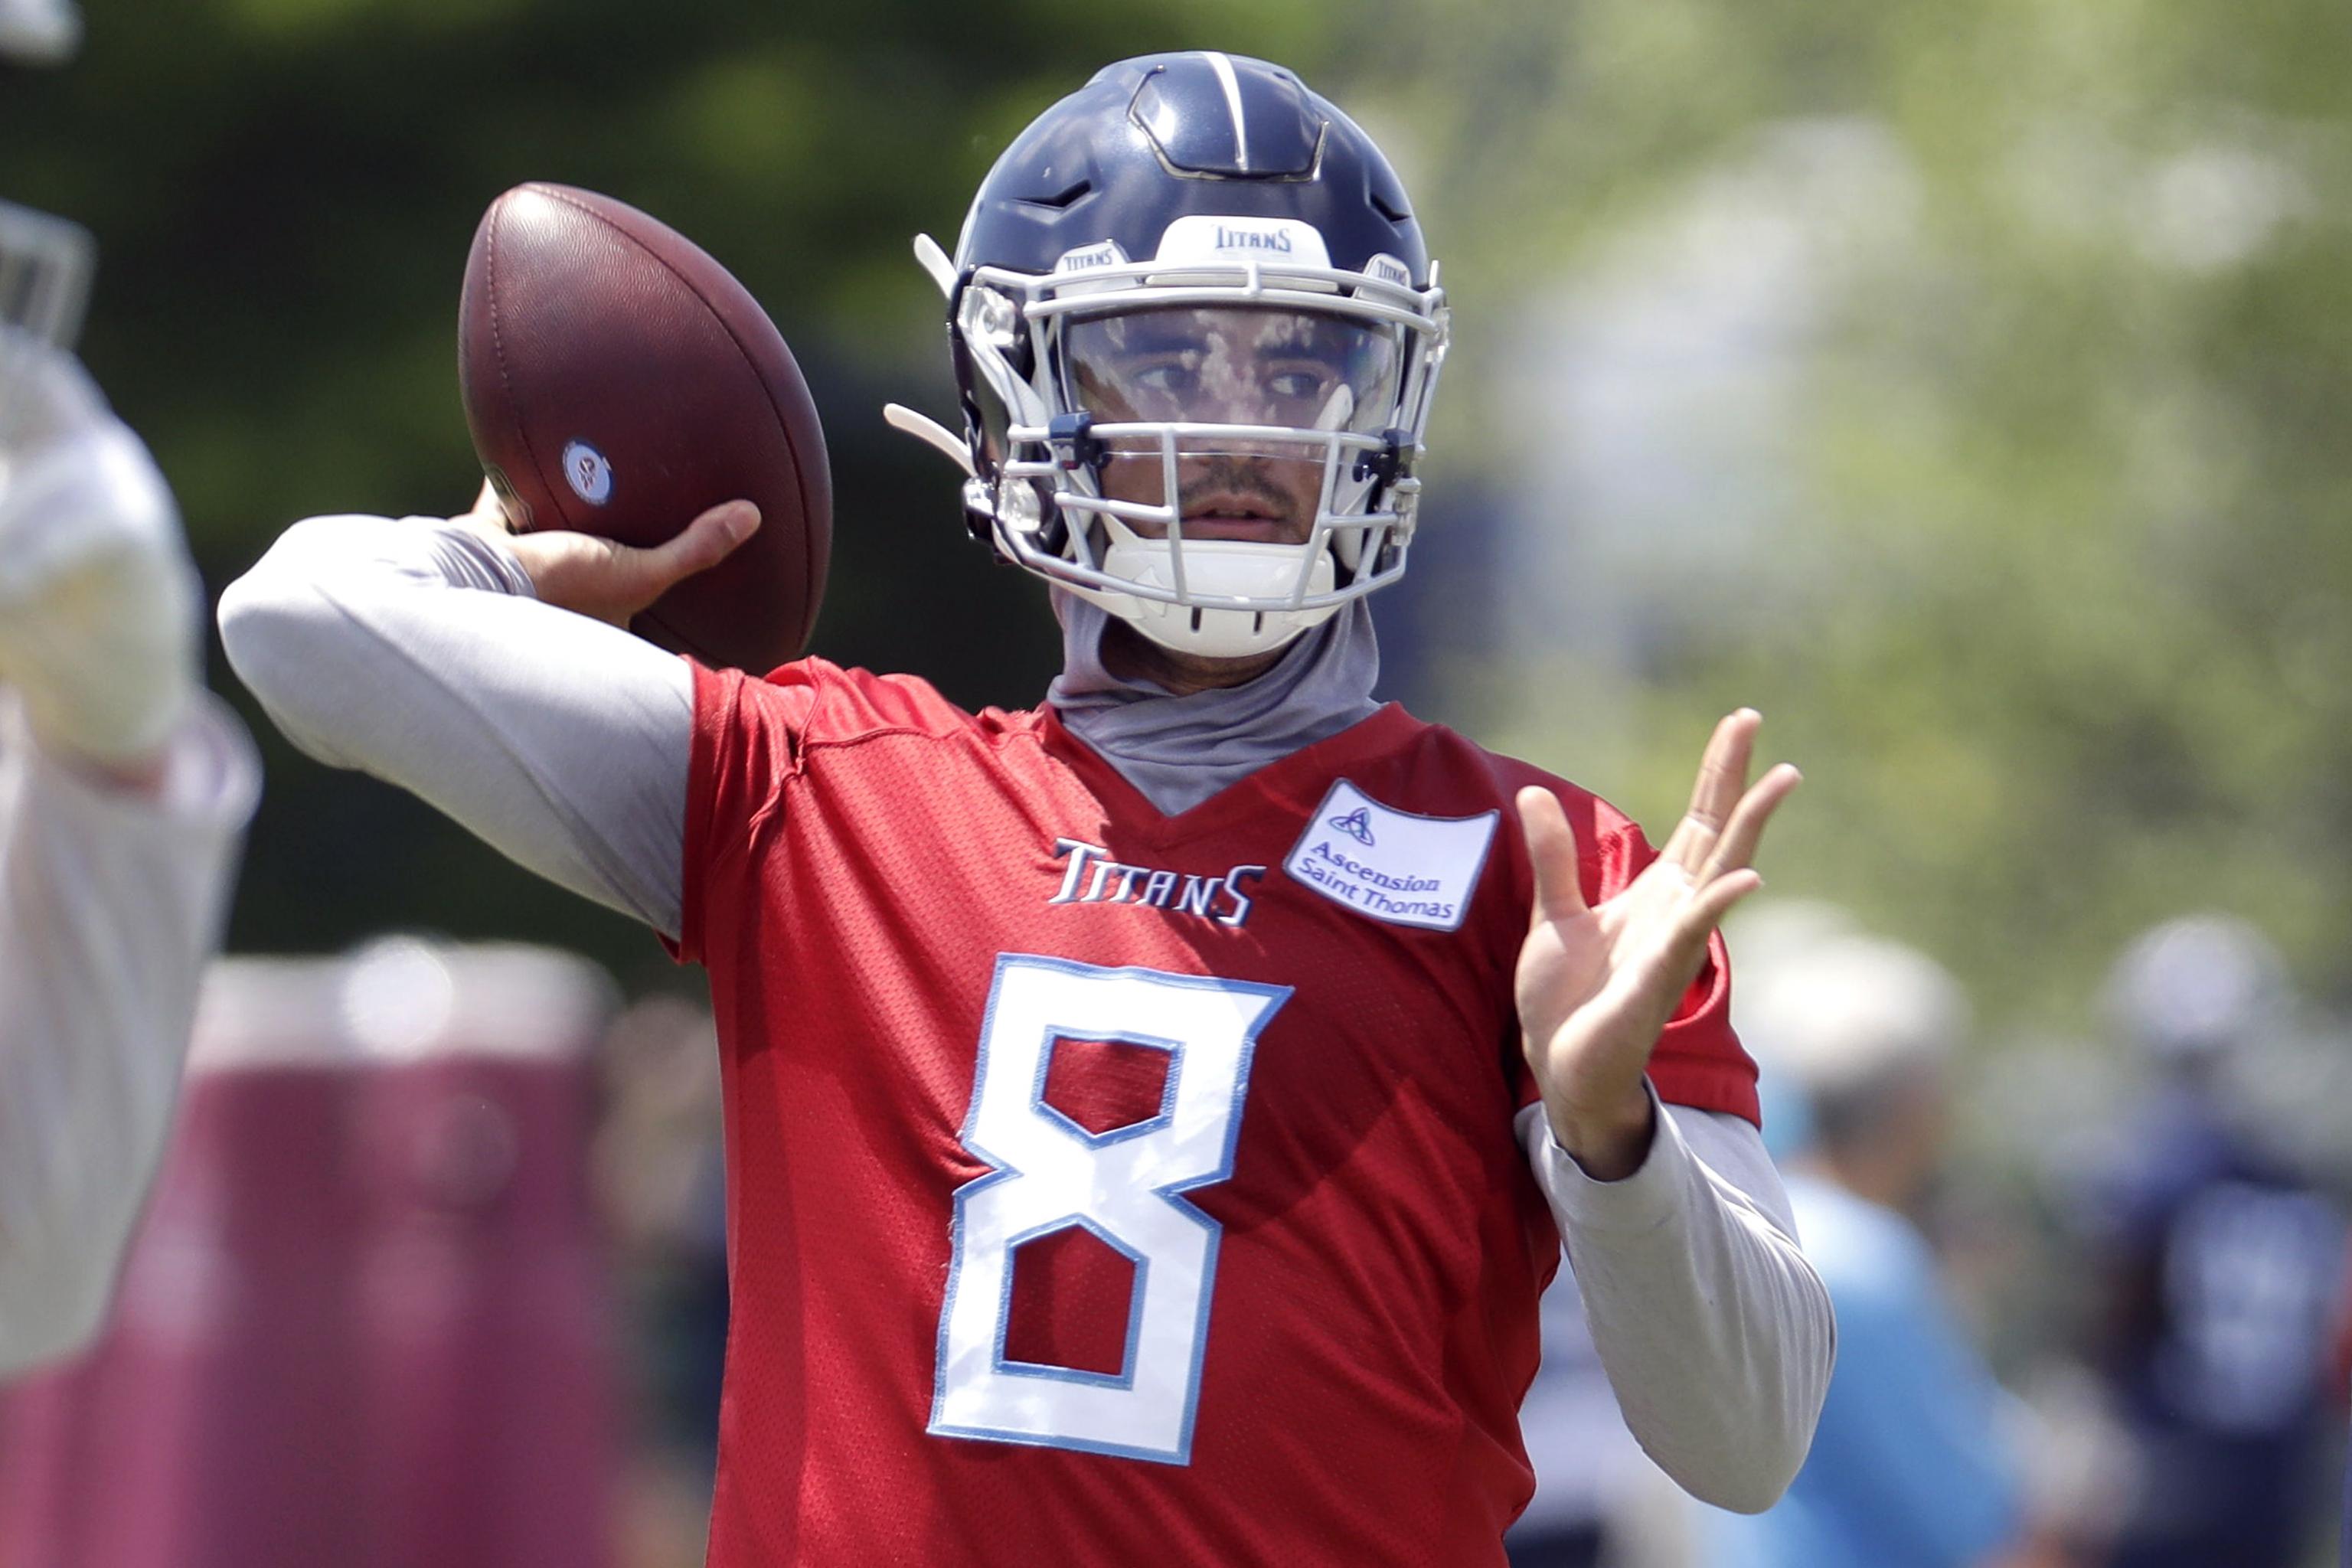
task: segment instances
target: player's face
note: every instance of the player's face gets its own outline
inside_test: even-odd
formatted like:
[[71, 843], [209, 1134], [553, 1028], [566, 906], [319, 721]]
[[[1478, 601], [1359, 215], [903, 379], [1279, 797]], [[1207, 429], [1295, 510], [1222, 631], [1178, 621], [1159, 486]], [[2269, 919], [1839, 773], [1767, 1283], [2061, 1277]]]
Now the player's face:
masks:
[[[1376, 432], [1392, 417], [1401, 356], [1395, 338], [1373, 325], [1307, 312], [1259, 308], [1187, 309], [1171, 307], [1073, 321], [1064, 350], [1075, 404], [1106, 425], [1136, 422], [1272, 426], [1293, 430]], [[1325, 484], [1327, 448], [1312, 439], [1249, 436], [1179, 437], [1178, 499], [1186, 538], [1305, 543], [1312, 531]], [[1100, 481], [1106, 498], [1157, 506], [1165, 503], [1165, 466], [1157, 438], [1113, 436]], [[1157, 524], [1136, 522], [1136, 531], [1156, 538], [1163, 531]]]

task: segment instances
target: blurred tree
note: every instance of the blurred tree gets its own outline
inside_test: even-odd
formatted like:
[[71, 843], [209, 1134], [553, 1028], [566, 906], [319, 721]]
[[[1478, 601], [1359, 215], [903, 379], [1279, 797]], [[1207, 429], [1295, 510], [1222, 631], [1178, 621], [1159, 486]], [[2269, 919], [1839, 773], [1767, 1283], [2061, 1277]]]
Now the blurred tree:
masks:
[[[445, 512], [466, 504], [477, 481], [455, 392], [457, 288], [475, 222], [492, 196], [526, 178], [553, 178], [615, 194], [690, 234], [753, 289], [795, 347], [824, 416], [836, 480], [837, 552], [816, 649], [836, 659], [924, 671], [965, 702], [1034, 703], [1059, 658], [1041, 585], [992, 566], [962, 535], [953, 471], [881, 424], [887, 398], [950, 410], [940, 303], [908, 248], [919, 229], [952, 240], [980, 175], [1020, 125], [1103, 63], [1133, 53], [1213, 44], [1316, 66], [1328, 56], [1320, 6], [1261, 7], [1234, 0], [1119, 9], [1020, 3], [986, 10], [905, 0], [858, 7], [779, 7], [735, 0], [684, 9], [604, 0], [230, 0], [201, 6], [94, 2], [86, 53], [69, 70], [0, 81], [0, 190], [87, 222], [100, 237], [103, 268], [85, 357], [174, 480], [205, 575], [217, 589], [297, 516], [331, 510]], [[389, 925], [537, 937], [590, 952], [636, 984], [659, 983], [669, 967], [641, 932], [515, 870], [398, 791], [300, 760], [262, 722], [269, 781], [237, 903], [231, 942], [238, 949], [331, 949]]]
[[[1447, 268], [1461, 334], [1438, 416], [1424, 566], [1382, 616], [1414, 700], [1559, 767], [1653, 820], [1670, 816], [1712, 712], [1751, 700], [1810, 775], [1768, 858], [1775, 887], [1831, 896], [1952, 961], [1992, 1018], [2076, 1021], [2108, 957], [2136, 928], [2193, 902], [2236, 907], [2274, 931], [2311, 979], [2337, 986], [2352, 895], [2352, 458], [2331, 427], [2352, 400], [2352, 45], [2342, 11], [2315, 0], [2003, 0], [1959, 9], [1927, 0], [1382, 0], [1097, 7], [1061, 5], [651, 7], [612, 0], [226, 0], [205, 6], [98, 3], [87, 58], [68, 72], [0, 85], [0, 187], [92, 224], [107, 258], [88, 356], [173, 476], [216, 584], [304, 511], [454, 508], [472, 484], [450, 368], [456, 283], [474, 220], [499, 189], [537, 176], [607, 189], [692, 233], [760, 294], [804, 359], [834, 444], [840, 538], [821, 652], [930, 674], [963, 701], [1034, 701], [1055, 658], [1038, 588], [959, 542], [950, 473], [880, 426], [885, 397], [948, 407], [936, 300], [905, 250], [918, 228], [950, 237], [986, 163], [1027, 117], [1108, 58], [1202, 44], [1282, 58], [1350, 105], [1399, 158]], [[419, 806], [276, 748], [235, 934], [242, 946], [331, 946], [386, 923], [539, 934], [583, 947], [640, 980], [662, 966], [635, 932], [502, 868]], [[1514, 461], [1533, 405], [1606, 468], [1639, 399], [1596, 357], [1574, 398], [1528, 366], [1529, 342], [1572, 360], [1591, 338], [1546, 333], [1569, 296], [1622, 301], [1630, 278], [1680, 331], [1684, 281], [1802, 297], [1781, 317], [1750, 300], [1708, 321], [1784, 325], [1747, 398], [1770, 439], [1664, 497], [1684, 531]], [[1541, 582], [1591, 635], [1487, 647], [1469, 632], [1515, 558], [1486, 536], [1511, 513], [1535, 516], [1612, 569], [1601, 583]], [[1824, 144], [1865, 145], [1885, 177], [1824, 205], [1775, 171]], [[1707, 432], [1668, 422], [1643, 459], [1665, 475], [1701, 467]]]
[[[1612, 647], [1573, 640], [1476, 685], [1489, 727], [1654, 819], [1673, 815], [1708, 716], [1736, 700], [1765, 710], [1769, 744], [1810, 773], [1767, 856], [1775, 888], [1831, 896], [1948, 956], [1973, 980], [1990, 1016], [2081, 1022], [2107, 962], [2132, 931], [2181, 908], [2219, 904], [2255, 917], [2294, 952], [2306, 979], [2340, 994], [2352, 977], [2340, 954], [2352, 917], [2352, 449], [2334, 437], [2352, 385], [2352, 32], [2341, 12], [2304, 0], [2260, 4], [1717, 4], [1703, 0], [1430, 5], [1444, 21], [1371, 69], [1444, 180], [1423, 183], [1443, 233], [1467, 359], [1493, 358], [1582, 278], [1649, 268], [1804, 294], [1795, 345], [1780, 355], [1767, 462], [1729, 471], [1774, 494], [1732, 497], [1751, 544], [1716, 574], [1664, 540], [1614, 540], [1615, 554], [1675, 562], [1678, 581], [1652, 586], [1649, 635]], [[1800, 126], [1866, 132], [1900, 176], [1869, 187], [1858, 216], [1784, 182], [1807, 260], [1793, 282], [1771, 279], [1775, 257], [1724, 189]], [[1440, 449], [1489, 458], [1529, 386], [1468, 368], [1454, 379]], [[1604, 534], [1639, 514], [1570, 487], [1547, 501], [1560, 531]], [[1592, 391], [1563, 420], [1626, 411]], [[1670, 455], [1706, 431], [1656, 431]]]

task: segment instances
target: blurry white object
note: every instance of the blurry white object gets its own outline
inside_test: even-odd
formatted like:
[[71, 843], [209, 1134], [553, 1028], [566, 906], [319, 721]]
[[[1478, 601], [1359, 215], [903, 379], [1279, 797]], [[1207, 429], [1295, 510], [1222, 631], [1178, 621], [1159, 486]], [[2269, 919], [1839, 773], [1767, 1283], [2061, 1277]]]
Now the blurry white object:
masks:
[[202, 967], [215, 946], [242, 831], [258, 790], [258, 765], [248, 738], [223, 706], [208, 700], [169, 741], [154, 795], [133, 795], [89, 781], [30, 742], [17, 700], [0, 690], [0, 1373], [71, 1350], [98, 1326], [120, 1255], [151, 1183], [171, 1120]]
[[561, 951], [525, 944], [450, 945], [404, 934], [373, 940], [340, 958], [225, 959], [206, 978], [190, 1058], [190, 1071], [199, 1074], [251, 1068], [390, 1064], [463, 1055], [511, 1059], [565, 1059], [593, 1044], [615, 1001], [610, 980], [597, 965]]
[[2140, 936], [2119, 960], [2108, 982], [2107, 1010], [2116, 1032], [2168, 1065], [2205, 1059], [2235, 1047], [2261, 1043], [2286, 1023], [2291, 995], [2284, 965], [2274, 945], [2249, 921], [2227, 914], [2200, 913], [2160, 924]]
[[[72, 222], [5, 201], [0, 201], [0, 327], [14, 328], [37, 342], [69, 349], [79, 335], [87, 303], [96, 249], [89, 232]], [[5, 380], [8, 368], [4, 351], [0, 351], [0, 380]]]
[[1951, 974], [1924, 954], [1901, 944], [1823, 925], [1817, 935], [1771, 949], [1743, 966], [1739, 1026], [1744, 1037], [1772, 1068], [1789, 1073], [1808, 1093], [1817, 1096], [1851, 1090], [1912, 1066], [1937, 1067], [1952, 1056], [1969, 1032], [1971, 1010]]
[[30, 65], [60, 64], [77, 53], [84, 33], [80, 15], [70, 0], [0, 0], [0, 57]]
[[61, 351], [0, 326], [0, 679], [18, 689], [37, 736], [72, 752], [110, 764], [144, 758], [162, 746], [185, 712], [196, 687], [198, 581], [184, 545], [173, 497], [142, 444], [113, 414], [79, 363]]

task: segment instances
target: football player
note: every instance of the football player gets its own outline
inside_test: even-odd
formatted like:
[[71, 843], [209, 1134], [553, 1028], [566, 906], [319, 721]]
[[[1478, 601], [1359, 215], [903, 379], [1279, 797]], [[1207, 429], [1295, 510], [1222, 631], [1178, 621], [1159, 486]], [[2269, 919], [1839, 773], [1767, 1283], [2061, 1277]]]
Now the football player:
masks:
[[[69, 351], [87, 287], [88, 236], [65, 221], [0, 202], [0, 1373], [71, 1351], [95, 1329], [168, 1130], [203, 965], [215, 946], [241, 834], [257, 792], [257, 764], [241, 727], [199, 684], [197, 586], [169, 491], [139, 439], [113, 415]], [[71, 53], [79, 16], [58, 0], [0, 0], [0, 61], [45, 64]]]
[[2166, 921], [2141, 934], [2114, 965], [2105, 996], [2113, 1034], [2148, 1060], [2155, 1081], [2105, 1160], [2085, 1172], [2077, 1195], [2101, 1300], [2093, 1353], [2146, 1480], [2129, 1496], [2106, 1568], [2184, 1568], [2223, 1562], [2236, 1568], [2284, 1568], [2306, 1557], [2329, 1415], [2322, 1377], [2328, 1308], [2345, 1263], [2343, 1222], [2244, 1092], [2263, 1053], [2294, 1026], [2294, 998], [2283, 955], [2259, 929], [2240, 917], [2206, 911]]
[[1448, 331], [1442, 293], [1402, 185], [1360, 129], [1278, 67], [1203, 52], [1115, 64], [1030, 126], [986, 178], [953, 258], [918, 244], [944, 289], [967, 427], [960, 437], [898, 411], [962, 461], [975, 531], [1053, 586], [1066, 665], [1035, 711], [965, 713], [923, 681], [800, 660], [761, 679], [688, 665], [565, 606], [620, 620], [758, 525], [747, 504], [719, 506], [650, 553], [572, 534], [505, 535], [488, 507], [455, 521], [327, 518], [297, 524], [222, 601], [229, 658], [298, 745], [415, 789], [526, 865], [646, 922], [711, 974], [728, 1105], [733, 1319], [712, 1530], [712, 1563], [1492, 1563], [1531, 1485], [1516, 1411], [1538, 1359], [1538, 1300], [1567, 1238], [1608, 1370], [1649, 1452], [1696, 1495], [1743, 1510], [1769, 1506], [1801, 1461], [1827, 1382], [1833, 1327], [1757, 1131], [1753, 1068], [1730, 1033], [1717, 919], [1757, 882], [1748, 862], [1793, 770], [1747, 785], [1756, 715], [1725, 719], [1706, 752], [1689, 813], [1661, 850], [1595, 796], [1370, 699], [1378, 667], [1369, 595], [1405, 569], [1423, 432]]

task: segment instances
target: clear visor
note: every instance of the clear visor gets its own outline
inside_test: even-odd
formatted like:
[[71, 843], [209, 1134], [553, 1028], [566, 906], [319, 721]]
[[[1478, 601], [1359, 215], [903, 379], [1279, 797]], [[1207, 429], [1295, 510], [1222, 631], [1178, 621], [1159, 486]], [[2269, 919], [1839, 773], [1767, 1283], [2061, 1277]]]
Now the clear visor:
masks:
[[[1206, 424], [1376, 435], [1394, 423], [1404, 357], [1403, 329], [1331, 314], [1260, 307], [1161, 307], [1071, 319], [1064, 326], [1063, 358], [1069, 404], [1104, 424]], [[1114, 438], [1114, 450], [1130, 444]]]

